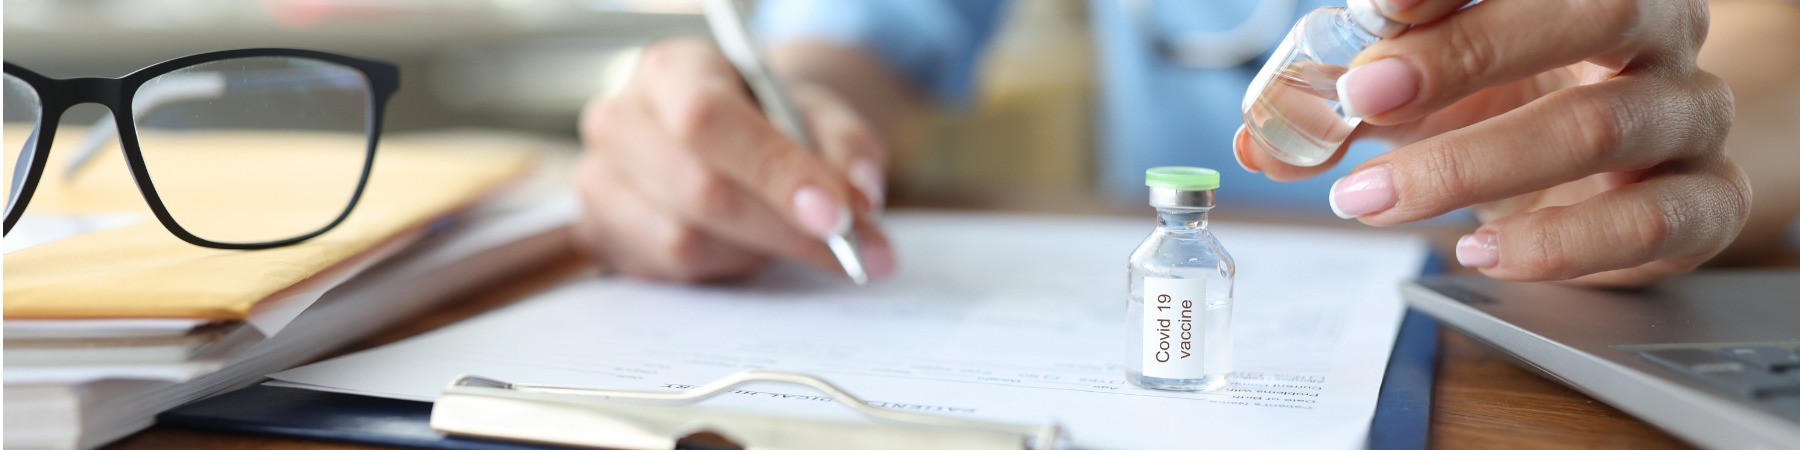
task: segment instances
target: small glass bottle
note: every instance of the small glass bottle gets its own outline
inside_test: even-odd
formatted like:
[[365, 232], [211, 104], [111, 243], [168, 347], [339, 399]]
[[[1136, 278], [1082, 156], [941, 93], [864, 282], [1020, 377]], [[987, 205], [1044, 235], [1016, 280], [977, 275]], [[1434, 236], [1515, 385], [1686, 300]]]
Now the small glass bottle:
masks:
[[1235, 266], [1231, 258], [1208, 230], [1207, 213], [1214, 205], [1220, 174], [1210, 169], [1187, 167], [1157, 167], [1146, 171], [1146, 183], [1150, 188], [1149, 204], [1158, 210], [1159, 225], [1130, 256], [1125, 366], [1128, 382], [1149, 389], [1184, 391], [1212, 391], [1224, 386], [1231, 367], [1231, 320]]
[[1381, 39], [1394, 37], [1405, 31], [1406, 25], [1386, 18], [1370, 0], [1348, 0], [1348, 7], [1320, 7], [1299, 20], [1249, 86], [1242, 104], [1243, 118], [1250, 135], [1261, 146], [1280, 160], [1298, 166], [1315, 166], [1328, 160], [1361, 121], [1361, 117], [1348, 117], [1339, 102], [1337, 82], [1358, 53]]

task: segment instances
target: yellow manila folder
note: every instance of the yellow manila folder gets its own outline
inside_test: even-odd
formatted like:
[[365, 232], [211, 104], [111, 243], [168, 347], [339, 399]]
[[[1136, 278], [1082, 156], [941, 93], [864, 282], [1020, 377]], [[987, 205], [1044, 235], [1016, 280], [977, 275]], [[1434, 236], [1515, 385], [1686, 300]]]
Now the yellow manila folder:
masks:
[[[129, 225], [81, 234], [17, 250], [4, 256], [4, 315], [6, 319], [185, 318], [242, 321], [259, 302], [302, 287], [314, 279], [342, 279], [326, 275], [368, 261], [424, 233], [434, 222], [478, 203], [531, 168], [537, 150], [522, 140], [492, 139], [456, 140], [423, 136], [383, 139], [362, 199], [344, 222], [325, 234], [299, 244], [264, 250], [219, 250], [186, 243], [169, 232], [153, 217], [114, 143], [103, 149], [71, 180], [63, 171], [80, 141], [79, 131], [62, 130], [23, 220], [35, 216], [128, 214], [141, 218]], [[281, 227], [294, 205], [342, 200], [341, 190], [311, 188], [324, 180], [244, 180], [245, 174], [233, 167], [249, 158], [279, 158], [296, 173], [308, 173], [308, 165], [341, 164], [343, 159], [312, 150], [331, 137], [263, 131], [197, 141], [157, 149], [159, 161], [175, 161], [150, 167], [152, 180], [181, 180], [177, 183], [158, 183], [158, 192], [189, 198], [190, 212], [241, 224], [249, 236], [262, 227]], [[21, 130], [8, 127], [6, 143], [26, 142]], [[18, 149], [8, 149], [8, 161], [14, 161]]]

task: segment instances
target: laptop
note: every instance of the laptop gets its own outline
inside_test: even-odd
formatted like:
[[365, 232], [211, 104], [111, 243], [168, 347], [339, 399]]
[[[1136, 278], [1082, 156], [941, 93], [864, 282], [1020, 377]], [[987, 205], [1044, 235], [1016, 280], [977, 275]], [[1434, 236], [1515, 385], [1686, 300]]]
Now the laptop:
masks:
[[1403, 295], [1412, 306], [1439, 319], [1444, 324], [1508, 353], [1525, 367], [1632, 414], [1702, 447], [1726, 449], [1800, 449], [1800, 300], [1800, 270], [1699, 272], [1638, 290], [1595, 290], [1548, 283], [1500, 282], [1476, 275], [1428, 277], [1402, 285]]

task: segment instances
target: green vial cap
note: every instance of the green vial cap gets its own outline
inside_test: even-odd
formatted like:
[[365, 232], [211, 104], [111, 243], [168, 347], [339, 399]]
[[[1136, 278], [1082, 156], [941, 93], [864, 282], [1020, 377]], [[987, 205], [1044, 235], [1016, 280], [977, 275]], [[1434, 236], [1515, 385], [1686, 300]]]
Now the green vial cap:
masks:
[[1145, 185], [1152, 187], [1191, 191], [1215, 190], [1220, 186], [1220, 175], [1216, 170], [1196, 167], [1174, 166], [1163, 166], [1147, 169], [1145, 175]]

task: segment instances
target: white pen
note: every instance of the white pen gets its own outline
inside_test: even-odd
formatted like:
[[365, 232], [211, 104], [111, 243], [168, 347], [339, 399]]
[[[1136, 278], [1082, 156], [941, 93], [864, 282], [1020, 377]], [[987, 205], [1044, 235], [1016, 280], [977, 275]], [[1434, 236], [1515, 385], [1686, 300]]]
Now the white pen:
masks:
[[[817, 151], [806, 126], [777, 81], [760, 58], [749, 34], [747, 22], [738, 2], [734, 0], [708, 0], [704, 3], [706, 19], [719, 47], [736, 68], [751, 90], [768, 119], [781, 131], [810, 150]], [[860, 251], [860, 245], [852, 218], [843, 221], [849, 225], [824, 239], [851, 280], [858, 285], [865, 285], [868, 279]]]

